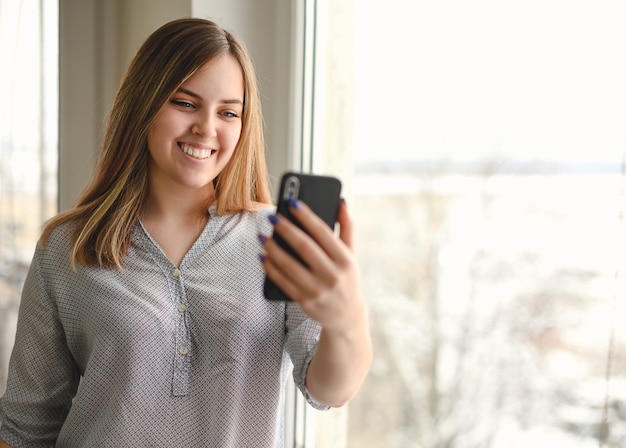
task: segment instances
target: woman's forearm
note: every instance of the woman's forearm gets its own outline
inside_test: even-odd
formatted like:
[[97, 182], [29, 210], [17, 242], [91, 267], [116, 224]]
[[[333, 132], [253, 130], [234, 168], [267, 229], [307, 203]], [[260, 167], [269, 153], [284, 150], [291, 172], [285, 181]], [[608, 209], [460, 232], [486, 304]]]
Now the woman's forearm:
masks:
[[307, 372], [306, 383], [308, 391], [317, 401], [332, 407], [341, 407], [354, 397], [367, 376], [372, 360], [372, 346], [368, 324], [365, 319], [361, 324], [348, 330], [339, 332], [322, 331], [316, 353], [311, 361]]

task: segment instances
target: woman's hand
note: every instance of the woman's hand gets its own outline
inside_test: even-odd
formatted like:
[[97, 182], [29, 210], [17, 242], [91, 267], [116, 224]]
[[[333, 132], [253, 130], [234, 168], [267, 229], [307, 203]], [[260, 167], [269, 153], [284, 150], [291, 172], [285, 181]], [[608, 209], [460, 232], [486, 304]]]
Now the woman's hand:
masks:
[[353, 223], [343, 200], [338, 212], [339, 237], [302, 202], [291, 202], [291, 213], [301, 224], [308, 234], [280, 215], [270, 217], [276, 231], [304, 261], [308, 267], [304, 266], [286, 252], [272, 238], [262, 237], [264, 249], [263, 263], [268, 277], [286, 294], [299, 304], [307, 315], [321, 324], [322, 330], [318, 346], [307, 372], [306, 384], [310, 394], [319, 402], [332, 406], [342, 406], [356, 394], [367, 374], [372, 361], [372, 347], [365, 301], [361, 292], [358, 268], [353, 251]]
[[365, 311], [365, 305], [360, 290], [360, 283], [358, 269], [353, 252], [353, 223], [343, 200], [338, 211], [339, 237], [303, 202], [291, 202], [291, 212], [300, 222], [309, 235], [280, 215], [270, 217], [276, 231], [298, 254], [309, 267], [304, 266], [283, 249], [272, 239], [261, 238], [265, 241], [264, 267], [269, 278], [287, 295], [300, 305], [306, 314], [327, 329], [338, 329], [349, 325], [351, 321], [362, 318]]

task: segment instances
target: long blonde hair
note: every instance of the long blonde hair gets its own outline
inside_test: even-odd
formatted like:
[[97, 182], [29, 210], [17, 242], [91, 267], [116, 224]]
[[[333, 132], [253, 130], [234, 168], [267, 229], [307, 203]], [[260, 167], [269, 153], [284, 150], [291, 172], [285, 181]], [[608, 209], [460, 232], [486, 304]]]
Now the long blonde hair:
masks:
[[56, 216], [47, 223], [42, 234], [41, 243], [45, 244], [52, 231], [60, 225], [70, 221], [74, 223], [70, 259], [71, 264], [98, 265], [105, 267], [119, 267], [130, 245], [130, 232], [144, 204], [148, 186], [147, 177], [149, 155], [147, 145], [148, 134], [155, 118], [177, 89], [202, 66], [216, 56], [227, 53], [235, 57], [241, 66], [244, 80], [244, 104], [241, 135], [231, 159], [214, 181], [217, 212], [223, 214], [254, 209], [258, 204], [271, 202], [267, 177], [261, 108], [253, 65], [244, 44], [235, 36], [211, 21], [194, 18], [174, 20], [160, 27], [144, 42], [126, 71], [115, 98], [104, 137], [98, 161], [90, 183], [82, 193], [73, 208]]

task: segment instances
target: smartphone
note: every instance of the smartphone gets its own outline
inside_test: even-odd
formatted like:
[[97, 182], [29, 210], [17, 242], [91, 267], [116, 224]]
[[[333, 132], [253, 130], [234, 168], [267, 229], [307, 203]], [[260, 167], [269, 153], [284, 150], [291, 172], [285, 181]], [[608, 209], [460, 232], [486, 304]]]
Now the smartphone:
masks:
[[[337, 219], [340, 202], [341, 184], [340, 180], [334, 177], [300, 173], [296, 172], [286, 172], [281, 178], [277, 206], [277, 212], [300, 228], [304, 230], [300, 224], [291, 214], [287, 205], [289, 199], [299, 200], [305, 203], [332, 229], [334, 229]], [[266, 276], [264, 286], [264, 295], [268, 300], [292, 300], [285, 294]], [[306, 266], [306, 264], [276, 232], [273, 237], [278, 244], [300, 262]]]

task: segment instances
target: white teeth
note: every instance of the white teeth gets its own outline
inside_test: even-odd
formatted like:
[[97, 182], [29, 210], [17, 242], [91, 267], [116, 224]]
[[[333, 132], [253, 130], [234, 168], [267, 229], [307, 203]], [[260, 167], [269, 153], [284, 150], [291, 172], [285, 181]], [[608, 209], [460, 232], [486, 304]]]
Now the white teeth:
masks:
[[214, 151], [209, 149], [198, 149], [186, 144], [182, 144], [181, 147], [184, 153], [198, 159], [205, 159], [211, 156]]

